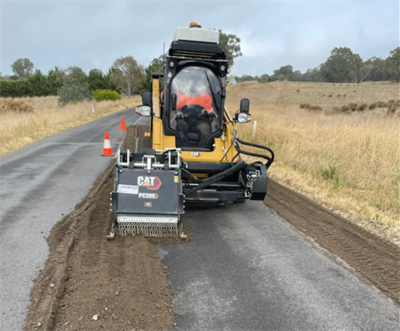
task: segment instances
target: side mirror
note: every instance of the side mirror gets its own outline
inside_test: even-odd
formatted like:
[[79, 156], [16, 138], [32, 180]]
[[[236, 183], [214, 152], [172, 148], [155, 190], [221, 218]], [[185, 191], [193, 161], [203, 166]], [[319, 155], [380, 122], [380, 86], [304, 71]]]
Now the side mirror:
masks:
[[152, 99], [151, 92], [147, 90], [145, 90], [144, 92], [143, 90], [142, 97], [142, 104], [146, 106], [152, 107]]
[[239, 111], [235, 114], [235, 122], [242, 123], [246, 123], [251, 121], [251, 115], [249, 112], [250, 107], [250, 103], [249, 99], [245, 98], [243, 99], [242, 99], [240, 103], [240, 107]]
[[135, 112], [143, 116], [147, 117], [151, 115], [152, 111], [151, 106], [152, 108], [152, 99], [151, 92], [147, 90], [144, 90], [142, 94], [142, 105], [136, 107]]
[[136, 112], [143, 116], [147, 117], [151, 115], [151, 109], [150, 107], [145, 105], [141, 105], [141, 106], [136, 107]]
[[250, 106], [250, 102], [249, 99], [245, 98], [243, 98], [240, 103], [240, 112], [243, 113], [249, 113]]

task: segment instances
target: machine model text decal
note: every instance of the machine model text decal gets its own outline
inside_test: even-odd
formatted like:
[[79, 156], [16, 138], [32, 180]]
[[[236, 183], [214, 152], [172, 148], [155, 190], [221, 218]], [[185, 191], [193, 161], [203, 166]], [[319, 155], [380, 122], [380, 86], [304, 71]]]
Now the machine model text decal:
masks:
[[156, 176], [138, 176], [137, 181], [138, 186], [143, 187], [145, 187], [150, 190], [158, 190], [160, 187], [162, 183], [160, 179]]
[[158, 199], [158, 197], [159, 197], [157, 193], [139, 193], [138, 196], [138, 198], [147, 199]]

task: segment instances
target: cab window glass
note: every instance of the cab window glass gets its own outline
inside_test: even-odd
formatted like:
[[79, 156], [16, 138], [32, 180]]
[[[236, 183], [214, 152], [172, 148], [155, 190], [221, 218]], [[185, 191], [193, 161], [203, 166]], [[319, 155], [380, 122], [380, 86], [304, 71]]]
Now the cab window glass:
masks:
[[176, 95], [176, 110], [170, 112], [170, 127], [179, 133], [184, 144], [188, 144], [203, 145], [210, 134], [218, 130], [218, 119], [220, 115], [220, 94], [221, 88], [219, 80], [212, 71], [206, 68], [192, 66], [194, 67], [187, 67], [179, 72], [173, 79], [171, 83], [172, 84], [171, 93]]

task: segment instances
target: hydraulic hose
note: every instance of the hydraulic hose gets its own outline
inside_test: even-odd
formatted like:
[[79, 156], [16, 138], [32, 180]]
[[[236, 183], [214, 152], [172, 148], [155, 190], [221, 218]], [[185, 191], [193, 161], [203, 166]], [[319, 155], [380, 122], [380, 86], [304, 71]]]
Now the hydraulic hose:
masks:
[[267, 161], [265, 165], [267, 169], [268, 169], [271, 164], [273, 163], [274, 159], [274, 152], [268, 147], [261, 145], [253, 143], [243, 141], [238, 138], [235, 139], [241, 144], [245, 145], [262, 149], [266, 150], [272, 155], [270, 156], [269, 156], [262, 154], [250, 152], [242, 150], [238, 144], [235, 144], [235, 148], [236, 148], [238, 152], [243, 154], [256, 157], [260, 157], [266, 159]]

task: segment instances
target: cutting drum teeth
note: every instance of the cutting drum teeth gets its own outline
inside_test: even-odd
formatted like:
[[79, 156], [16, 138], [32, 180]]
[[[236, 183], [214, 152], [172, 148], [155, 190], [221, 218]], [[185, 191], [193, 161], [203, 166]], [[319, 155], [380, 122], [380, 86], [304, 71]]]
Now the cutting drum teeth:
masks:
[[178, 237], [179, 233], [177, 225], [161, 224], [157, 224], [151, 223], [147, 224], [143, 223], [142, 224], [138, 224], [134, 222], [126, 222], [128, 223], [118, 224], [119, 235], [123, 236], [140, 234], [146, 237]]
[[119, 234], [122, 236], [133, 235], [140, 234], [146, 237], [179, 237], [179, 231], [178, 222], [177, 218], [163, 218], [161, 217], [147, 218], [128, 216], [119, 217], [117, 222]]

